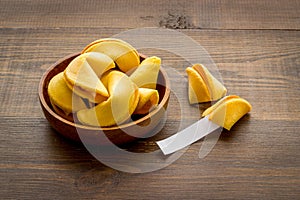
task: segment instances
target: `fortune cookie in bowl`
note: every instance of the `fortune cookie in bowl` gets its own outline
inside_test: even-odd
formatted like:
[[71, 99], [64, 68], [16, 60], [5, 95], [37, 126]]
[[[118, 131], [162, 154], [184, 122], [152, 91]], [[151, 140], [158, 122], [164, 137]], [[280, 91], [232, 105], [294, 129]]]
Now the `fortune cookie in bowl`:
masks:
[[248, 101], [238, 96], [233, 95], [229, 95], [224, 97], [215, 104], [210, 107], [203, 112], [202, 116], [208, 116], [209, 119], [220, 126], [224, 127], [225, 129], [230, 130], [233, 125], [242, 117], [247, 113], [251, 111], [252, 107]]
[[186, 70], [188, 77], [189, 87], [188, 85], [189, 101], [192, 104], [196, 103], [200, 103], [212, 101], [215, 101], [221, 98], [226, 95], [227, 89], [209, 72], [207, 68], [200, 64], [196, 64], [191, 67], [188, 67]]
[[129, 119], [133, 113], [137, 106], [139, 99], [139, 92], [137, 87], [130, 79], [127, 75], [119, 71], [113, 70], [106, 74], [104, 78], [107, 85], [108, 91], [110, 95], [108, 99], [93, 107], [89, 109], [84, 109], [77, 112], [77, 117], [79, 121], [83, 124], [94, 126], [111, 126], [116, 124], [120, 124]]
[[100, 80], [102, 74], [110, 69], [116, 67], [112, 59], [106, 55], [101, 53], [91, 52], [89, 53], [85, 53], [78, 56], [73, 60], [70, 63], [65, 70], [64, 73], [65, 80], [70, 89], [81, 97], [86, 98], [90, 101], [96, 103], [100, 103], [106, 100], [110, 96], [106, 88]]
[[159, 100], [159, 95], [158, 91], [154, 89], [144, 88], [139, 88], [139, 101], [137, 106], [133, 114], [146, 114], [150, 112], [151, 110], [151, 109], [155, 108], [158, 104]]
[[105, 39], [100, 39], [93, 42], [86, 46], [82, 52], [82, 53], [91, 52], [99, 52], [108, 55], [117, 65], [121, 71], [126, 72], [137, 67], [140, 63], [140, 58], [138, 53], [135, 48], [126, 42], [122, 40], [113, 38], [103, 38]]
[[161, 64], [161, 60], [159, 57], [153, 56], [151, 57], [144, 58], [146, 59], [141, 62], [141, 63], [130, 76], [130, 78], [138, 87], [142, 88], [146, 88], [155, 89], [156, 87], [158, 75]]
[[82, 109], [86, 108], [85, 104], [82, 99], [77, 95], [73, 94], [73, 93], [66, 84], [66, 83], [64, 79], [63, 72], [60, 72], [60, 73], [54, 76], [50, 81], [48, 87], [48, 94], [53, 108], [57, 113], [66, 118], [67, 118], [67, 116], [73, 112], [76, 112]]

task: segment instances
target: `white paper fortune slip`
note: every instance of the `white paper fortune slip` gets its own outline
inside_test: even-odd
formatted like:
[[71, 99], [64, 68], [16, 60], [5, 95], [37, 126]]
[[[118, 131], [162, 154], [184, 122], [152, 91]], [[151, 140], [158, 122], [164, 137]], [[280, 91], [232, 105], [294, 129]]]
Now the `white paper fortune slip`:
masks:
[[156, 142], [162, 151], [164, 155], [167, 155], [175, 152], [195, 142], [216, 130], [221, 127], [208, 119], [208, 115], [183, 130], [163, 140]]

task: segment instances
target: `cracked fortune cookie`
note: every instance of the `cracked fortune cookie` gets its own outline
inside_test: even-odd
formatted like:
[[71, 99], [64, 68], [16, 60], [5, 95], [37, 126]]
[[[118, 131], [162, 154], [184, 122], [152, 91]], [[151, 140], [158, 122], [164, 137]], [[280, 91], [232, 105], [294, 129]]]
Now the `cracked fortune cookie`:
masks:
[[208, 108], [203, 112], [202, 116], [206, 116], [208, 115], [209, 120], [223, 127], [228, 130], [230, 130], [233, 125], [241, 118], [247, 113], [251, 111], [252, 107], [248, 101], [238, 96], [234, 95], [230, 95], [224, 97], [215, 104]]
[[207, 68], [200, 64], [196, 64], [191, 67], [186, 67], [186, 72], [188, 76], [188, 88], [189, 100], [190, 104], [207, 102], [211, 101], [215, 101], [221, 98], [226, 95], [227, 90], [222, 83], [221, 83], [209, 72]]

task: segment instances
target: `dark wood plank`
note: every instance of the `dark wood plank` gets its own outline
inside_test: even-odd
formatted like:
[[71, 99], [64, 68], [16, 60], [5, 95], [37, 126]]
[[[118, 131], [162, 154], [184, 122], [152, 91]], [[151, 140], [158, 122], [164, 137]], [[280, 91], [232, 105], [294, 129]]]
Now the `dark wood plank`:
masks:
[[[145, 174], [131, 174], [119, 172], [105, 166], [90, 156], [84, 148], [66, 141], [53, 132], [47, 123], [39, 118], [34, 119], [18, 118], [2, 118], [0, 124], [5, 135], [1, 141], [1, 159], [0, 166], [1, 196], [8, 198], [31, 198], [35, 197], [60, 198], [66, 197], [80, 199], [84, 198], [135, 199], [141, 196], [145, 199], [173, 197], [175, 199], [189, 198], [196, 199], [200, 196], [206, 199], [227, 197], [232, 199], [241, 198], [246, 199], [255, 198], [296, 199], [299, 195], [299, 154], [298, 136], [299, 122], [268, 120], [263, 122], [253, 119], [241, 121], [242, 127], [235, 127], [230, 134], [223, 133], [217, 145], [207, 158], [201, 160], [197, 156], [201, 142], [192, 145], [184, 155], [173, 164], [162, 170]], [[5, 129], [5, 124], [18, 124]], [[24, 127], [31, 127], [29, 131], [24, 132]], [[261, 131], [254, 131], [253, 127], [260, 128]], [[282, 136], [284, 132], [284, 140]]]
[[183, 28], [218, 29], [287, 29], [298, 30], [300, 27], [299, 0], [293, 0], [284, 1], [276, 0], [242, 0], [238, 1], [230, 0], [206, 0], [200, 1], [196, 0], [190, 1], [183, 1], [179, 0], [173, 1], [165, 1], [155, 0], [150, 2], [145, 0], [139, 1], [133, 0], [121, 1], [123, 0], [112, 1], [100, 1], [94, 0], [82, 1], [78, 0], [58, 1], [45, 1], [33, 0], [29, 1], [17, 0], [13, 1], [9, 0], [2, 0], [0, 3], [0, 17], [1, 15], [0, 27], [29, 27], [83, 27], [87, 28], [94, 27], [113, 27], [122, 28], [153, 27], [160, 26], [170, 28]]

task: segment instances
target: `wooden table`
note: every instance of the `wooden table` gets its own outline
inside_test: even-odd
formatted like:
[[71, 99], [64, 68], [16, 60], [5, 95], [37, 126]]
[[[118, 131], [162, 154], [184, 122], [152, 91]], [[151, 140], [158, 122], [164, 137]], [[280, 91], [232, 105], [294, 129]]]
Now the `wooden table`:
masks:
[[[0, 199], [167, 199], [299, 199], [300, 195], [300, 92], [299, 87], [300, 65], [300, 2], [296, 0], [281, 1], [277, 0], [251, 0], [230, 1], [222, 0], [200, 1], [168, 1], [154, 0], [150, 1], [88, 1], [28, 0], [1, 0], [0, 5], [0, 51], [0, 103], [0, 128], [1, 132], [0, 147]], [[80, 51], [86, 44], [102, 37], [108, 37], [126, 30], [144, 27], [162, 27], [174, 29], [192, 38], [206, 49], [216, 64], [230, 94], [237, 94], [248, 100], [254, 109], [237, 123], [230, 132], [224, 131], [213, 150], [203, 160], [197, 156], [203, 140], [196, 142], [175, 162], [163, 169], [148, 173], [135, 174], [118, 171], [104, 165], [88, 153], [82, 145], [71, 142], [63, 138], [52, 129], [42, 113], [38, 100], [38, 86], [41, 76], [49, 66], [59, 59], [69, 54]], [[179, 57], [167, 52], [159, 52], [162, 58], [185, 76], [185, 65]], [[149, 145], [145, 139], [132, 144], [131, 149], [139, 148], [143, 145]], [[165, 132], [177, 124], [171, 119], [167, 122]], [[190, 116], [191, 121], [200, 116]]]

